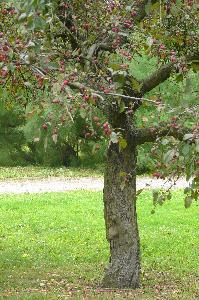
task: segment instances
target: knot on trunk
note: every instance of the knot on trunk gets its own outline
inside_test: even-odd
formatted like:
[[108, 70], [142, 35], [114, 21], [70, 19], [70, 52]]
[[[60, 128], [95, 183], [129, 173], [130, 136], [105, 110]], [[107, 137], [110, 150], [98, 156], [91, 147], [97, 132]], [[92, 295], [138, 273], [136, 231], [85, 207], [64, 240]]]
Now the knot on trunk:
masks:
[[108, 239], [109, 241], [114, 239], [115, 238], [119, 236], [119, 232], [116, 224], [114, 225], [113, 225], [109, 228], [108, 233]]

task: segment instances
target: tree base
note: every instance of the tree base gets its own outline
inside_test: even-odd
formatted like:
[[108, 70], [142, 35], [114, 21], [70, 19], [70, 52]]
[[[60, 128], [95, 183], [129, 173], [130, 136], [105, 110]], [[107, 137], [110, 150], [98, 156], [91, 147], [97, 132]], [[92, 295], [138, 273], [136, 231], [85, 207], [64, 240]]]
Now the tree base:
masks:
[[133, 266], [129, 264], [125, 264], [121, 262], [120, 262], [118, 266], [113, 266], [111, 263], [105, 271], [105, 273], [104, 277], [102, 281], [102, 285], [103, 287], [112, 288], [130, 288], [135, 289], [140, 287], [140, 268], [139, 263], [137, 266]]

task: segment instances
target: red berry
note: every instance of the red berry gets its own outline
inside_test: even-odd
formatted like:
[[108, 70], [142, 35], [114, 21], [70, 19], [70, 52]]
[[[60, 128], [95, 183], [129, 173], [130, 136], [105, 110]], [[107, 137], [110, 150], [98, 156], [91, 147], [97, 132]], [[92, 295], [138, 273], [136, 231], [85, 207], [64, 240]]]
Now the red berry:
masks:
[[111, 130], [109, 128], [104, 130], [105, 135], [110, 136], [111, 134]]
[[114, 27], [113, 26], [112, 31], [117, 33], [118, 31], [119, 33], [119, 28], [118, 27]]
[[176, 62], [177, 58], [176, 60], [176, 57], [173, 55], [170, 56], [170, 61], [172, 62]]
[[89, 96], [88, 95], [84, 95], [83, 98], [86, 102], [87, 101], [89, 100]]
[[107, 122], [103, 124], [103, 128], [105, 129], [109, 128], [109, 126], [108, 122]]
[[162, 174], [159, 172], [155, 172], [151, 175], [154, 177], [159, 178], [163, 178]]
[[171, 119], [172, 121], [176, 121], [177, 119], [177, 117], [176, 116], [172, 116]]
[[165, 50], [166, 49], [165, 45], [161, 44], [159, 47], [160, 50]]
[[90, 25], [89, 23], [84, 23], [83, 26], [84, 29], [87, 30], [89, 29]]
[[59, 104], [60, 102], [60, 100], [58, 99], [53, 99], [52, 102], [54, 104]]
[[85, 138], [90, 138], [91, 137], [91, 133], [89, 132], [88, 132], [85, 134]]
[[9, 49], [10, 48], [6, 45], [3, 46], [3, 51], [7, 52]]
[[46, 130], [47, 130], [48, 127], [47, 124], [44, 123], [42, 126], [43, 129]]
[[63, 83], [64, 87], [65, 86], [69, 84], [69, 80], [64, 80]]
[[99, 120], [100, 120], [98, 116], [94, 116], [93, 119], [94, 122], [99, 122]]
[[99, 150], [100, 149], [100, 145], [98, 144], [96, 144], [95, 147], [96, 150]]
[[137, 13], [134, 9], [131, 13], [132, 18], [133, 17], [137, 15]]
[[7, 69], [3, 69], [1, 72], [2, 77], [4, 77], [5, 78], [8, 74], [8, 70]]
[[132, 24], [133, 23], [129, 20], [125, 20], [127, 21], [124, 21], [124, 27], [126, 28], [130, 28]]
[[6, 15], [8, 13], [7, 9], [2, 9], [1, 13], [4, 15]]

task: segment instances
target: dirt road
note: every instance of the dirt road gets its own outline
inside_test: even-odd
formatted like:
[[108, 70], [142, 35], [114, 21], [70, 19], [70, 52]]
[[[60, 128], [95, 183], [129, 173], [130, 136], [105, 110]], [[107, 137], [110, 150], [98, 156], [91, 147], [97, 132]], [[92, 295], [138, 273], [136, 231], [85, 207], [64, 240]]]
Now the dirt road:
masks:
[[[33, 179], [21, 180], [17, 181], [13, 180], [0, 181], [0, 194], [10, 193], [14, 193], [18, 194], [23, 193], [32, 193], [55, 192], [61, 192], [75, 190], [86, 190], [103, 191], [103, 178], [78, 178], [74, 179], [64, 178], [58, 178], [54, 177], [47, 179], [39, 179], [31, 180]], [[172, 183], [168, 183], [164, 184], [164, 181], [160, 179], [157, 180], [149, 177], [138, 177], [137, 184], [137, 190], [145, 187], [154, 189], [163, 187], [164, 188], [168, 188]], [[173, 188], [183, 188], [188, 185], [184, 179], [180, 179], [177, 183]]]

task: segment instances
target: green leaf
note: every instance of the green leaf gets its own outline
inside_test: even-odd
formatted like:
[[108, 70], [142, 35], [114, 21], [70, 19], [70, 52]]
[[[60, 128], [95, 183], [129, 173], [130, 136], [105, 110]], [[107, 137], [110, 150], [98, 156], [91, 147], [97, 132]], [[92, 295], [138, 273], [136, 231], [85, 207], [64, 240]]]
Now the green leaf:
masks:
[[27, 14], [25, 12], [21, 14], [18, 19], [19, 22], [23, 22], [27, 17]]
[[159, 190], [154, 190], [152, 191], [153, 201], [153, 202], [154, 207], [157, 203], [159, 194]]
[[171, 11], [172, 15], [177, 16], [179, 12], [180, 8], [180, 6], [176, 5], [172, 5], [171, 7]]
[[137, 196], [141, 194], [143, 192], [144, 188], [137, 190], [136, 195]]
[[191, 67], [194, 72], [198, 72], [199, 70], [199, 62], [198, 61], [196, 62], [193, 61], [191, 65]]
[[170, 150], [164, 154], [163, 159], [165, 163], [169, 163], [174, 157], [175, 156], [179, 156], [179, 154], [176, 149], [172, 149]]
[[167, 196], [166, 196], [168, 200], [171, 200], [172, 199], [172, 195], [171, 192], [168, 192]]
[[115, 71], [119, 71], [121, 68], [120, 64], [115, 63], [111, 63], [110, 66], [111, 67], [107, 69], [112, 73]]
[[192, 197], [188, 196], [186, 196], [184, 200], [184, 204], [185, 208], [189, 208], [191, 206], [192, 202]]
[[79, 113], [80, 113], [81, 118], [85, 119], [87, 115], [87, 111], [86, 113], [85, 109], [80, 109]]
[[199, 177], [195, 177], [193, 180], [194, 184], [197, 183], [199, 183]]
[[47, 151], [48, 141], [48, 137], [46, 136], [44, 140], [44, 151], [46, 152]]
[[182, 74], [178, 74], [176, 77], [176, 82], [182, 82], [183, 80], [183, 74], [181, 73]]
[[136, 91], [140, 92], [142, 87], [142, 84], [137, 81], [138, 80], [133, 79], [131, 82], [132, 86], [132, 88]]
[[127, 5], [129, 6], [126, 6], [126, 11], [131, 11], [132, 10], [132, 6], [131, 5]]
[[113, 77], [115, 82], [117, 82], [121, 85], [125, 85], [124, 84], [126, 80], [127, 72], [125, 71], [121, 71], [121, 70], [119, 71], [114, 71], [112, 74]]
[[182, 153], [184, 156], [188, 156], [187, 155], [189, 152], [191, 148], [191, 147], [189, 144], [185, 144], [182, 149]]
[[162, 145], [166, 145], [169, 144], [169, 140], [165, 138], [166, 139], [163, 139], [161, 143]]
[[117, 133], [113, 132], [112, 132], [110, 137], [110, 141], [113, 143], [118, 143], [119, 140], [118, 137]]
[[184, 194], [185, 194], [189, 193], [191, 189], [189, 188], [191, 187], [186, 187], [184, 190]]
[[147, 4], [145, 5], [145, 9], [146, 15], [149, 15], [151, 10], [151, 4], [152, 6], [151, 1], [152, 0], [148, 0]]
[[195, 148], [196, 152], [199, 152], [199, 139], [196, 139], [195, 142]]
[[120, 108], [119, 112], [121, 113], [124, 112], [125, 108], [125, 104], [124, 101], [120, 101]]
[[160, 205], [164, 205], [163, 204], [165, 200], [165, 196], [161, 195], [160, 195], [157, 200], [158, 200], [158, 204]]
[[125, 187], [125, 185], [126, 185], [124, 180], [123, 180], [120, 185], [121, 190], [123, 191]]

